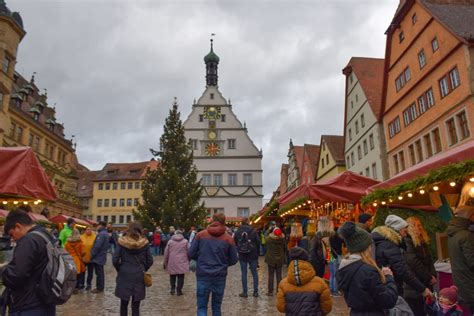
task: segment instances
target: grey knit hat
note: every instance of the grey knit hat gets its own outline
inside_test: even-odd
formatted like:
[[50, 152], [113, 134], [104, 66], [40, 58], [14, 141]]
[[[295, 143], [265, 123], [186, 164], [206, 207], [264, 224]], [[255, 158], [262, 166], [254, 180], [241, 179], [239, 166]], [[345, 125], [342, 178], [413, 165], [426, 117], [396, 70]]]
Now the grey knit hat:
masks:
[[385, 221], [385, 225], [393, 229], [398, 232], [399, 231], [404, 228], [408, 227], [408, 223], [405, 220], [398, 216], [394, 215], [388, 215]]
[[363, 229], [358, 227], [354, 222], [345, 222], [338, 230], [338, 234], [342, 236], [345, 242], [347, 249], [350, 253], [357, 253], [362, 252], [368, 248], [373, 242], [371, 235], [367, 231]]

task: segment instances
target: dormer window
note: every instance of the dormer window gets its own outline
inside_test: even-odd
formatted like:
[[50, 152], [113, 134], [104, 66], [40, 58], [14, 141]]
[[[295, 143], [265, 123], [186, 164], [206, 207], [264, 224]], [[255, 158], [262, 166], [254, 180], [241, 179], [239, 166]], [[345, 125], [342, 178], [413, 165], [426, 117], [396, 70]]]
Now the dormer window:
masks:
[[41, 113], [41, 111], [35, 106], [33, 107], [29, 110], [30, 114], [31, 112], [35, 121], [38, 121]]
[[47, 125], [49, 130], [51, 131], [55, 131], [54, 130], [56, 123], [53, 119], [48, 119], [46, 122]]

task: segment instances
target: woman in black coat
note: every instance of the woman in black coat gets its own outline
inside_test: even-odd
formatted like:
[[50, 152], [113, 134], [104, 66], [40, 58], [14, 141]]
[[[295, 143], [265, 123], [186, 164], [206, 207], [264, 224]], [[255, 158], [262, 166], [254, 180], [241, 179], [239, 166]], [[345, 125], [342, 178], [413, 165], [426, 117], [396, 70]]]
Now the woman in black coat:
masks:
[[321, 238], [319, 232], [310, 240], [309, 244], [310, 252], [309, 250], [310, 257], [310, 261], [315, 271], [317, 276], [322, 278], [324, 276], [325, 270], [326, 258], [325, 249], [322, 238]]
[[385, 316], [384, 310], [389, 309], [394, 307], [398, 299], [398, 295], [392, 272], [389, 268], [380, 269], [371, 257], [371, 249], [372, 239], [369, 233], [352, 222], [346, 222], [337, 232], [343, 237], [349, 253], [341, 262], [339, 269], [336, 274], [336, 277], [339, 288], [343, 293], [347, 306], [351, 308], [350, 316]]
[[[432, 291], [432, 287], [437, 281], [435, 277], [436, 273], [429, 249], [429, 237], [419, 218], [415, 217], [410, 217], [405, 220], [408, 224], [408, 234], [404, 239], [406, 247], [406, 251], [404, 254], [405, 259], [408, 266], [415, 275], [419, 281], [423, 283], [428, 288]], [[427, 315], [424, 311], [424, 303], [423, 296], [412, 287], [405, 283], [404, 286], [404, 297], [408, 304], [409, 304], [415, 315]]]
[[118, 246], [113, 257], [113, 264], [117, 272], [115, 295], [121, 300], [120, 311], [120, 316], [128, 315], [128, 303], [132, 298], [132, 316], [138, 316], [140, 303], [145, 297], [146, 291], [144, 281], [144, 272], [148, 270], [153, 264], [153, 259], [147, 238], [143, 237], [141, 225], [136, 222], [130, 222], [126, 234], [118, 239]]

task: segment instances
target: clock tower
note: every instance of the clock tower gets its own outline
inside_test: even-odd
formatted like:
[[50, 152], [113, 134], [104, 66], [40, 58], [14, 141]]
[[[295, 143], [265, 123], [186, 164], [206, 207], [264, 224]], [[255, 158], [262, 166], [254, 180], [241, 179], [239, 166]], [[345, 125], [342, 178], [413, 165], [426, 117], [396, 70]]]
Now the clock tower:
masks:
[[210, 51], [204, 58], [206, 69], [206, 87], [199, 100], [194, 102], [192, 111], [184, 123], [185, 133], [193, 149], [194, 161], [199, 173], [199, 177], [204, 187], [202, 198], [210, 216], [215, 213], [222, 212], [231, 220], [238, 221], [242, 217], [255, 213], [261, 209], [263, 196], [262, 177], [262, 151], [257, 148], [249, 136], [246, 126], [241, 123], [233, 112], [231, 103], [224, 98], [218, 88], [218, 65], [220, 60], [214, 51], [212, 38]]

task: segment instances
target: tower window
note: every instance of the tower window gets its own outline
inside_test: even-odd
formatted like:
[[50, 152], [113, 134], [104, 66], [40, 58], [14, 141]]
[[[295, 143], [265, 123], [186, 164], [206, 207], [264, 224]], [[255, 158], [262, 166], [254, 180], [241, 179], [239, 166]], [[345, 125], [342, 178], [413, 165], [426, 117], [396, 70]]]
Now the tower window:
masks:
[[199, 122], [203, 122], [204, 118], [203, 114], [200, 114], [199, 117]]
[[225, 114], [221, 114], [221, 122], [226, 122], [226, 115]]
[[210, 99], [214, 99], [214, 93], [210, 93]]

